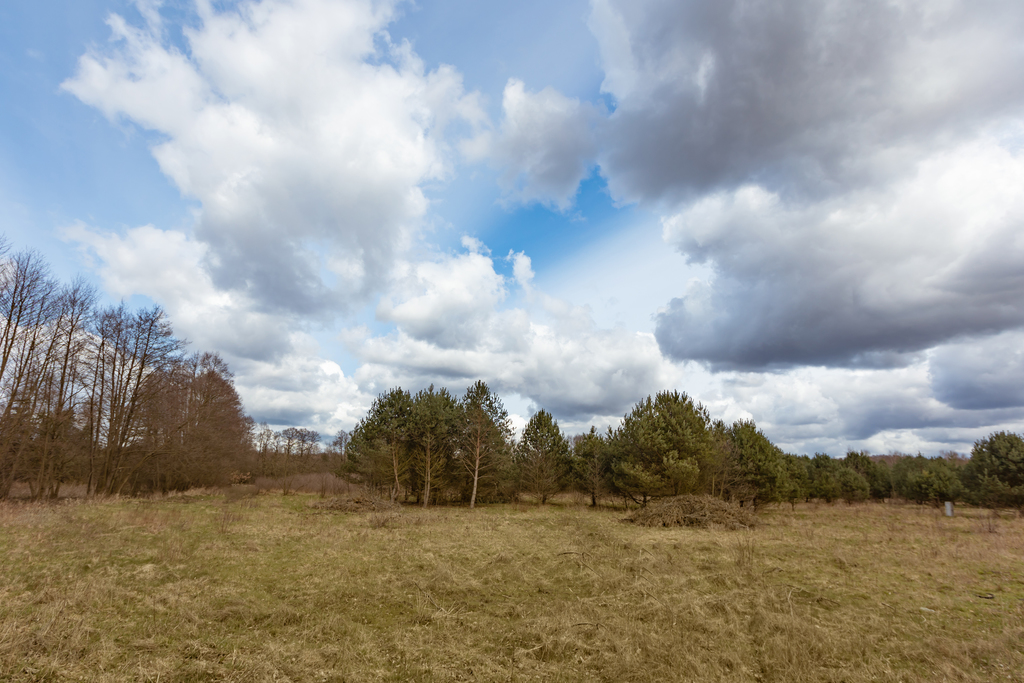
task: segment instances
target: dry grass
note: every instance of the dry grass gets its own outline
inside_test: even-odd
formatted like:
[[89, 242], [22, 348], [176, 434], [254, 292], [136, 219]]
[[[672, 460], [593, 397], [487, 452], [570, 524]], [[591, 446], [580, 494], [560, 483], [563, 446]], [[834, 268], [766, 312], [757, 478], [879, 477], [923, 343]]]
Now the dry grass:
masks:
[[53, 505], [0, 505], [0, 681], [172, 681], [581, 680], [638, 681], [1024, 681], [1024, 522], [1018, 518], [986, 519], [981, 511], [946, 520], [931, 509], [898, 505], [826, 506], [768, 510], [757, 529], [741, 531], [640, 527], [621, 523], [622, 511], [531, 506], [329, 513], [308, 507], [314, 496], [259, 496], [228, 503], [213, 493], [151, 501], [129, 500]]

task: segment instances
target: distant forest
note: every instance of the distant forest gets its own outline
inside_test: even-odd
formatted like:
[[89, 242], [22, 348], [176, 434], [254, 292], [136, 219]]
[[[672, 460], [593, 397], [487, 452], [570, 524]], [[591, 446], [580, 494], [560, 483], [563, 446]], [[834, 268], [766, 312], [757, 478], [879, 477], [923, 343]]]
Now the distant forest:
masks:
[[516, 439], [501, 399], [479, 380], [460, 397], [432, 386], [414, 394], [397, 387], [380, 395], [350, 434], [342, 430], [327, 443], [313, 430], [294, 427], [275, 432], [267, 423], [257, 425], [245, 413], [226, 364], [216, 353], [188, 351], [161, 308], [98, 307], [96, 292], [82, 280], [61, 284], [36, 252], [12, 253], [4, 240], [0, 252], [0, 500], [11, 497], [17, 486], [33, 499], [56, 498], [68, 483], [84, 488], [85, 495], [136, 495], [275, 479], [286, 493], [291, 478], [304, 473], [331, 472], [393, 501], [414, 501], [424, 506], [512, 501], [527, 496], [541, 504], [565, 490], [585, 495], [593, 506], [608, 496], [641, 505], [656, 497], [702, 493], [753, 505], [814, 500], [851, 502], [897, 498], [923, 503], [954, 501], [1024, 510], [1024, 438], [1001, 431], [975, 443], [969, 458], [952, 452], [937, 458], [893, 454], [881, 456], [852, 451], [839, 459], [820, 453], [813, 456], [785, 454], [751, 421], [713, 421], [705, 407], [681, 392], [663, 392], [638, 402], [616, 429], [566, 436], [550, 413], [538, 410]]

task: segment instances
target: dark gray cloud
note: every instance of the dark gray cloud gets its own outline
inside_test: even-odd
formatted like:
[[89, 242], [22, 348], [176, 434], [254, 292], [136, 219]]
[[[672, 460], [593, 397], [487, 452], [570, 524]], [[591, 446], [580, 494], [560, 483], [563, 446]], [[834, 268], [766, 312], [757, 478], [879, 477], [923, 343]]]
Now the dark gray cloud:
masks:
[[789, 203], [756, 187], [702, 199], [665, 222], [665, 237], [691, 259], [711, 262], [717, 274], [711, 282], [696, 284], [659, 314], [656, 335], [663, 350], [675, 359], [700, 359], [719, 369], [827, 365], [858, 367], [898, 367], [916, 359], [915, 353], [960, 337], [990, 334], [1024, 326], [1024, 242], [1018, 238], [1024, 228], [1024, 206], [1018, 189], [1024, 181], [1024, 161], [990, 143], [969, 147], [926, 163], [915, 178], [883, 189], [854, 193], [812, 204]]
[[907, 402], [904, 397], [878, 396], [873, 401], [850, 405], [843, 417], [841, 436], [853, 441], [867, 440], [883, 432], [914, 431], [923, 434], [936, 430], [984, 430], [995, 425], [1012, 425], [1020, 420], [1020, 412], [1016, 410], [997, 409], [987, 410], [950, 410], [942, 406], [929, 405], [927, 401]]
[[618, 107], [604, 124], [601, 166], [615, 198], [642, 203], [664, 213], [665, 238], [691, 261], [709, 264], [716, 276], [681, 293], [658, 314], [657, 340], [669, 357], [704, 361], [715, 369], [774, 369], [794, 366], [899, 367], [915, 360], [921, 351], [960, 337], [991, 334], [1024, 326], [1024, 242], [1024, 205], [1019, 198], [1024, 169], [1019, 142], [1024, 125], [1024, 5], [1014, 2], [849, 2], [811, 0], [699, 2], [593, 0], [591, 26], [601, 45], [606, 75], [604, 89], [614, 96]]
[[1024, 406], [1024, 334], [1017, 332], [1000, 334], [994, 337], [945, 346], [934, 351], [930, 362], [932, 386], [935, 397], [953, 408], [965, 410], [987, 410], [1009, 408], [1018, 408]]
[[1016, 1], [891, 2], [880, 0], [852, 3], [839, 0], [741, 0], [628, 2], [623, 0], [595, 0], [591, 26], [600, 41], [606, 74], [604, 89], [616, 98], [618, 107], [606, 127], [602, 167], [616, 196], [631, 200], [682, 200], [707, 190], [754, 182], [778, 191], [817, 194], [844, 190], [914, 163], [916, 152], [941, 140], [967, 135], [996, 117], [1019, 114], [1024, 92], [1024, 53], [1018, 47], [1024, 24], [1024, 5]]

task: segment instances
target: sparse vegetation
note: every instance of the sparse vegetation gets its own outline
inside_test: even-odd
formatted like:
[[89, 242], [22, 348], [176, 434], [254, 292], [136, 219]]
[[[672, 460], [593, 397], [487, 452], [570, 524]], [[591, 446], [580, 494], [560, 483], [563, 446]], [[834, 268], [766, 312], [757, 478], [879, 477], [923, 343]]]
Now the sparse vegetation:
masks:
[[753, 530], [642, 527], [622, 523], [623, 509], [568, 504], [417, 508], [352, 513], [313, 509], [317, 494], [263, 495], [227, 502], [222, 494], [196, 492], [159, 499], [114, 499], [57, 505], [6, 503], [0, 509], [0, 680], [181, 681], [215, 680], [376, 681], [437, 680], [1024, 681], [1024, 578], [1019, 569], [1024, 546], [1024, 519], [970, 508], [949, 519], [930, 506], [873, 504], [769, 508]]

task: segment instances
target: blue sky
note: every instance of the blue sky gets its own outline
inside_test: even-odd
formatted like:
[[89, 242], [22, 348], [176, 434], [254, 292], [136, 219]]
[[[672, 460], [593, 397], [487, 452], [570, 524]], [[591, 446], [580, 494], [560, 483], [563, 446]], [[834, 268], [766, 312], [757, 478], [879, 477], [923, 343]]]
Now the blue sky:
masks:
[[433, 382], [458, 390], [482, 378], [500, 392], [519, 422], [541, 407], [552, 411], [568, 432], [612, 425], [642, 396], [665, 389], [686, 390], [724, 420], [751, 419], [791, 452], [963, 450], [993, 430], [1024, 430], [1024, 157], [1019, 143], [1024, 129], [1024, 9], [1013, 2], [826, 3], [798, 0], [497, 2], [356, 0], [126, 1], [6, 3], [0, 12], [0, 217], [14, 246], [41, 250], [62, 279], [84, 273], [111, 303], [123, 298], [165, 306], [181, 336], [228, 359], [247, 408], [257, 419], [330, 431], [352, 427], [375, 394], [398, 383], [412, 390]]

